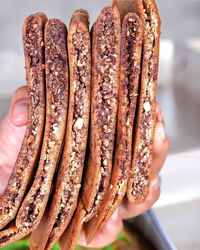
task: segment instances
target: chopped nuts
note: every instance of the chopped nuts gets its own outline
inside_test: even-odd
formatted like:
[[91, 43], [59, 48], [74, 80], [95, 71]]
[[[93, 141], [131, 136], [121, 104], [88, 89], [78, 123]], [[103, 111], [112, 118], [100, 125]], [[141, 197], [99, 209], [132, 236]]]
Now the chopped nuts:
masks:
[[100, 200], [102, 197], [103, 196], [99, 195], [97, 196], [97, 200]]
[[28, 144], [32, 144], [30, 143], [34, 142], [35, 138], [33, 135], [30, 135], [29, 139], [28, 137]]
[[130, 124], [130, 119], [127, 119], [126, 124], [126, 126], [129, 126]]
[[36, 29], [38, 27], [37, 24], [33, 24], [33, 29]]
[[104, 125], [103, 128], [105, 130], [107, 130], [108, 126], [106, 125]]
[[55, 144], [55, 142], [54, 141], [50, 141], [49, 143], [49, 147], [52, 148]]
[[49, 170], [49, 166], [47, 164], [44, 168], [45, 171], [48, 171]]
[[75, 130], [78, 130], [82, 129], [84, 122], [85, 121], [81, 118], [78, 118], [75, 122], [73, 126], [74, 131]]
[[143, 106], [145, 111], [148, 112], [151, 110], [151, 107], [149, 102], [147, 102], [149, 101], [145, 102]]
[[106, 158], [103, 162], [103, 163], [105, 167], [108, 163], [108, 162]]
[[109, 141], [110, 140], [106, 139], [103, 141], [103, 145], [106, 147], [110, 146], [109, 145]]

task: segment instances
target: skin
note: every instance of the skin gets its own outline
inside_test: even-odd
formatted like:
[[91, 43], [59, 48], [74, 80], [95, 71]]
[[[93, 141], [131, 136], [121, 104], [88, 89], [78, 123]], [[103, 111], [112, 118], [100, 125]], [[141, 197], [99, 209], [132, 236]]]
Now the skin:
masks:
[[[154, 154], [153, 158], [151, 182], [148, 196], [143, 204], [134, 205], [128, 201], [127, 197], [125, 197], [120, 205], [113, 215], [100, 232], [95, 236], [94, 240], [90, 243], [89, 247], [93, 247], [100, 248], [112, 243], [123, 229], [122, 219], [125, 219], [137, 216], [147, 210], [156, 202], [160, 195], [159, 172], [165, 160], [169, 147], [169, 141], [165, 134], [164, 123], [162, 116], [162, 111], [160, 105], [157, 104], [156, 112], [157, 114], [157, 120], [154, 144]], [[26, 86], [17, 89], [13, 96], [8, 114], [3, 119], [0, 123], [0, 191], [0, 195], [3, 193], [13, 167], [23, 139], [27, 121], [27, 99], [28, 99]], [[82, 232], [79, 238], [79, 244], [83, 246], [87, 246], [83, 232]]]

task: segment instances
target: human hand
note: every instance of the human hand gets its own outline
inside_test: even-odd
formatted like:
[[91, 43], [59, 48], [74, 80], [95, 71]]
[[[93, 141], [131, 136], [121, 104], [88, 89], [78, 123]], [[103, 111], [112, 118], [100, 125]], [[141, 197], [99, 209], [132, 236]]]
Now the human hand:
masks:
[[83, 246], [98, 248], [104, 247], [115, 241], [117, 237], [122, 230], [123, 226], [122, 220], [134, 217], [141, 214], [147, 210], [156, 202], [159, 197], [160, 193], [159, 172], [163, 165], [166, 158], [169, 147], [169, 141], [165, 134], [164, 122], [162, 116], [162, 112], [161, 108], [159, 104], [157, 104], [156, 109], [157, 120], [156, 125], [154, 143], [154, 150], [152, 166], [151, 180], [150, 184], [149, 193], [147, 197], [144, 202], [145, 203], [139, 204], [133, 204], [129, 201], [127, 197], [125, 197], [118, 208], [109, 220], [105, 225], [100, 232], [98, 232], [92, 242], [87, 246], [85, 238], [83, 231], [79, 238], [79, 244]]
[[[117, 210], [99, 233], [95, 237], [89, 246], [90, 247], [103, 247], [113, 242], [117, 238], [118, 234], [122, 231], [123, 227], [122, 219], [125, 219], [137, 216], [150, 208], [157, 200], [160, 194], [160, 187], [158, 174], [165, 160], [169, 147], [169, 141], [165, 134], [164, 125], [161, 108], [159, 104], [157, 104], [156, 112], [157, 114], [157, 120], [154, 144], [154, 153], [152, 167], [152, 171], [151, 182], [148, 196], [147, 197], [143, 204], [134, 205], [128, 201], [127, 197], [125, 197]], [[25, 86], [16, 90], [13, 96], [8, 114], [5, 117], [0, 123], [0, 136], [1, 140], [0, 147], [0, 195], [2, 194], [6, 186], [11, 173], [24, 136], [27, 122], [27, 104], [28, 100], [27, 89]], [[86, 247], [86, 243], [83, 231], [79, 239], [79, 244]]]
[[8, 113], [0, 123], [0, 180], [0, 196], [1, 196], [7, 184], [8, 180], [13, 168], [19, 151], [21, 146], [25, 131], [27, 122], [27, 105], [28, 97], [26, 88], [25, 86], [18, 89], [13, 95], [9, 111]]

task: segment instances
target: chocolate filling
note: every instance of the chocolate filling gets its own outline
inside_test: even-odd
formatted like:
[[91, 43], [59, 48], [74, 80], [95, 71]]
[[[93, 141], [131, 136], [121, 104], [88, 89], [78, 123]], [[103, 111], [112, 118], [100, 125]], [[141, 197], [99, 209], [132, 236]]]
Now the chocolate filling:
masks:
[[123, 77], [121, 83], [121, 92], [122, 98], [119, 104], [123, 106], [123, 112], [118, 119], [121, 119], [121, 126], [125, 127], [125, 133], [122, 134], [121, 138], [117, 139], [120, 140], [119, 144], [123, 146], [123, 157], [119, 161], [119, 167], [121, 171], [121, 175], [118, 184], [118, 193], [120, 196], [120, 191], [123, 186], [124, 182], [127, 178], [128, 172], [130, 168], [131, 162], [131, 141], [132, 141], [131, 137], [132, 133], [136, 107], [137, 99], [137, 93], [138, 87], [137, 80], [139, 76], [140, 66], [140, 61], [137, 59], [138, 55], [138, 49], [141, 45], [141, 41], [138, 41], [138, 37], [139, 37], [141, 33], [139, 29], [140, 29], [140, 24], [138, 19], [134, 17], [129, 17], [124, 24], [122, 28], [122, 55], [121, 53], [122, 65], [124, 66], [123, 73]]
[[144, 94], [142, 98], [142, 118], [140, 126], [140, 142], [137, 148], [136, 163], [133, 176], [131, 177], [133, 181], [132, 186], [132, 194], [135, 200], [139, 200], [146, 196], [148, 191], [149, 183], [149, 172], [151, 161], [151, 153], [153, 130], [153, 126], [152, 122], [154, 119], [155, 114], [152, 108], [155, 101], [155, 97], [154, 90], [157, 78], [158, 65], [155, 62], [155, 44], [157, 25], [158, 25], [157, 20], [151, 6], [150, 6], [148, 2], [144, 1], [144, 7], [145, 21], [146, 25], [144, 34], [146, 43], [145, 44], [144, 51], [145, 57], [148, 62], [148, 76], [146, 82], [145, 80]]
[[[38, 136], [38, 129], [41, 123], [41, 105], [44, 105], [42, 96], [41, 83], [43, 75], [42, 65], [44, 62], [44, 57], [43, 48], [44, 44], [43, 39], [43, 27], [38, 23], [38, 19], [33, 16], [30, 16], [26, 28], [26, 34], [23, 36], [25, 57], [27, 59], [27, 63], [26, 68], [30, 70], [30, 79], [28, 87], [29, 103], [28, 121], [28, 125], [26, 131], [25, 138], [15, 164], [15, 168], [13, 174], [12, 172], [11, 180], [5, 191], [6, 199], [4, 206], [0, 208], [0, 214], [5, 214], [4, 219], [6, 219], [6, 215], [12, 216], [15, 211], [15, 209], [20, 201], [20, 190], [24, 188], [23, 181], [25, 175], [26, 177], [30, 169], [27, 167], [33, 162], [37, 152]], [[2, 223], [2, 219], [1, 217], [0, 223]]]
[[[42, 165], [42, 170], [37, 180], [38, 183], [36, 191], [30, 195], [24, 209], [23, 208], [20, 221], [20, 225], [31, 228], [37, 221], [37, 217], [43, 205], [45, 197], [47, 197], [50, 191], [49, 183], [51, 183], [52, 176], [54, 172], [59, 156], [58, 156], [62, 143], [64, 132], [65, 124], [64, 120], [66, 115], [66, 102], [67, 104], [66, 95], [67, 90], [66, 83], [67, 85], [66, 72], [67, 68], [66, 53], [66, 29], [56, 20], [51, 19], [45, 31], [47, 33], [46, 37], [45, 46], [46, 75], [47, 91], [47, 116], [44, 140], [46, 140], [44, 143], [46, 151], [45, 150], [44, 156], [40, 162]], [[53, 153], [57, 145], [57, 153]]]
[[5, 231], [0, 232], [0, 245], [1, 247], [6, 245], [13, 241], [13, 238], [23, 232], [23, 231], [17, 228], [12, 228], [14, 229], [11, 229], [9, 233], [8, 231], [6, 235], [7, 228]]
[[116, 77], [118, 69], [116, 63], [117, 65], [118, 49], [118, 27], [115, 25], [118, 21], [116, 16], [110, 10], [104, 13], [101, 19], [99, 19], [98, 25], [96, 28], [96, 42], [97, 44], [95, 53], [97, 54], [96, 70], [98, 77], [97, 81], [98, 81], [96, 92], [97, 92], [97, 97], [95, 101], [95, 108], [98, 112], [97, 125], [99, 127], [101, 144], [100, 152], [101, 172], [99, 187], [98, 191], [94, 200], [93, 206], [92, 210], [87, 212], [91, 213], [95, 211], [97, 206], [102, 198], [109, 179], [112, 166], [112, 158], [114, 142], [115, 124], [115, 119], [116, 119], [114, 111], [117, 105], [118, 100], [117, 91], [117, 77]]
[[80, 176], [81, 174], [85, 156], [85, 143], [82, 143], [86, 140], [85, 133], [88, 129], [85, 123], [87, 118], [88, 108], [88, 101], [89, 97], [87, 91], [88, 78], [90, 78], [90, 73], [91, 73], [88, 69], [90, 57], [89, 48], [89, 41], [90, 37], [85, 31], [80, 28], [74, 31], [72, 35], [72, 44], [70, 53], [72, 54], [74, 63], [73, 64], [72, 70], [75, 79], [74, 84], [74, 107], [73, 111], [72, 132], [72, 151], [70, 157], [69, 165], [66, 171], [66, 180], [63, 184], [63, 191], [61, 195], [60, 205], [60, 209], [53, 227], [49, 237], [48, 244], [53, 240], [54, 236], [66, 219], [70, 210], [74, 200], [73, 193], [77, 193], [77, 188], [79, 191], [80, 185]]
[[18, 231], [16, 231], [14, 232], [9, 234], [2, 237], [0, 237], [0, 245], [3, 244], [5, 244], [8, 240], [9, 242], [10, 238], [16, 235], [17, 235]]

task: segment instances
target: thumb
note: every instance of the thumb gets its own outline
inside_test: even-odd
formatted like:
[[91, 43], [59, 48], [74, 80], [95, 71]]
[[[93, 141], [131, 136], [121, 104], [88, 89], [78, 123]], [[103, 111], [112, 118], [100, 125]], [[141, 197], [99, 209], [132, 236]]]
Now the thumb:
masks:
[[3, 189], [7, 182], [15, 163], [17, 155], [20, 149], [25, 132], [27, 121], [27, 104], [28, 100], [27, 89], [26, 87], [22, 87], [17, 89], [12, 98], [11, 104], [8, 113], [0, 123], [0, 177], [1, 189]]
[[12, 98], [10, 109], [8, 114], [10, 123], [15, 127], [21, 127], [27, 124], [27, 108], [28, 100], [27, 87], [24, 86], [17, 89]]

